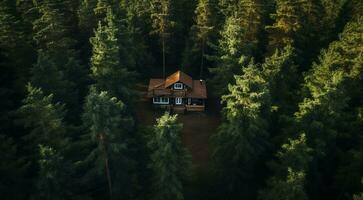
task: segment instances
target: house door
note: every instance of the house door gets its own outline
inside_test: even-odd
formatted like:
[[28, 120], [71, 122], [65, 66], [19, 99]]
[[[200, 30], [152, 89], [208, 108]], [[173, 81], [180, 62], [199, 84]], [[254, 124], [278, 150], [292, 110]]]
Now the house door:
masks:
[[181, 105], [182, 103], [182, 98], [178, 97], [176, 97], [175, 100], [175, 104], [177, 105]]

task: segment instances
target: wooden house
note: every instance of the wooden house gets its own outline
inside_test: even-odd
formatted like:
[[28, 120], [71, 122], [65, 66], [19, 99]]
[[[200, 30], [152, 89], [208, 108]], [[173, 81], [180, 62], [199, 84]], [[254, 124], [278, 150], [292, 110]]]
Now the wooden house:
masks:
[[180, 71], [178, 71], [164, 79], [150, 79], [148, 90], [147, 97], [151, 99], [153, 104], [158, 106], [165, 107], [177, 112], [192, 111], [205, 111], [205, 102], [207, 98], [207, 93], [206, 84], [204, 80], [194, 80], [188, 75]]

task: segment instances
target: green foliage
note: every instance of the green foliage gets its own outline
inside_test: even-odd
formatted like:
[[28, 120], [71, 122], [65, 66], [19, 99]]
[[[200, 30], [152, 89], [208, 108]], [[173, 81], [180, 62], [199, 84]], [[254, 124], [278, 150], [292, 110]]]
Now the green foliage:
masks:
[[185, 184], [190, 172], [190, 157], [181, 143], [181, 133], [182, 125], [177, 122], [177, 115], [172, 116], [167, 113], [157, 120], [157, 123], [154, 127], [154, 131], [150, 137], [148, 145], [152, 153], [151, 156], [151, 160], [149, 165], [153, 172], [152, 185], [153, 193], [151, 198], [157, 200], [168, 199], [172, 199], [181, 200], [185, 199]]
[[118, 37], [119, 31], [117, 27], [116, 27], [114, 15], [113, 15], [111, 10], [109, 8], [106, 20], [108, 24], [104, 25], [100, 22], [99, 22], [97, 30], [95, 32], [95, 36], [90, 39], [92, 46], [93, 52], [92, 50], [91, 66], [92, 76], [96, 83], [96, 87], [100, 90], [105, 90], [110, 92], [110, 94], [126, 101], [129, 101], [132, 93], [130, 89], [130, 86], [134, 77], [134, 73], [129, 71], [125, 63], [121, 62], [120, 54], [120, 49], [118, 41]]
[[68, 1], [64, 1], [58, 0], [54, 1], [47, 0], [43, 1], [36, 1], [36, 7], [41, 17], [33, 22], [34, 35], [34, 39], [37, 43], [38, 49], [42, 49], [50, 52], [54, 52], [53, 55], [64, 50], [71, 48], [75, 43], [74, 39], [70, 37], [71, 32], [71, 28], [68, 20], [71, 20], [71, 16], [66, 16], [69, 11], [67, 5]]
[[67, 182], [68, 175], [67, 170], [65, 167], [65, 161], [63, 157], [57, 151], [50, 147], [39, 145], [40, 158], [39, 163], [40, 169], [39, 174], [39, 178], [37, 184], [38, 192], [36, 198], [47, 199], [61, 200], [66, 199], [70, 197], [69, 191], [67, 191], [66, 187], [68, 183]]
[[311, 154], [312, 149], [307, 146], [306, 142], [306, 138], [305, 134], [301, 134], [297, 139], [293, 140], [289, 139], [288, 143], [283, 145], [281, 151], [277, 153], [278, 162], [272, 164], [275, 175], [269, 179], [267, 185], [267, 189], [260, 191], [259, 195], [259, 199], [264, 200], [291, 200], [295, 199], [302, 200], [307, 200], [308, 198], [304, 188], [306, 183], [305, 177], [308, 166], [312, 159]]
[[218, 96], [226, 93], [228, 84], [233, 80], [233, 75], [238, 74], [239, 66], [244, 63], [246, 59], [242, 52], [243, 50], [241, 43], [243, 34], [243, 30], [239, 24], [238, 19], [232, 18], [228, 18], [221, 34], [221, 38], [219, 41], [218, 46], [214, 46], [217, 52], [217, 56], [208, 56], [208, 58], [216, 63], [214, 67], [209, 68], [210, 73], [213, 75], [210, 81], [214, 93]]
[[250, 189], [254, 187], [250, 183], [256, 176], [254, 171], [259, 167], [258, 163], [263, 156], [268, 144], [268, 121], [270, 109], [270, 96], [268, 88], [268, 84], [264, 79], [258, 67], [251, 61], [250, 64], [243, 69], [243, 75], [239, 76], [235, 75], [236, 84], [229, 86], [229, 94], [222, 97], [222, 101], [226, 104], [223, 110], [223, 115], [224, 119], [220, 127], [218, 132], [213, 139], [215, 146], [215, 150], [213, 156], [215, 160], [217, 173], [222, 179], [222, 185], [228, 188], [227, 196], [237, 193], [249, 196], [254, 193]]
[[[354, 195], [353, 199], [356, 200], [362, 200], [363, 198], [363, 193], [355, 195]], [[363, 184], [363, 179], [362, 182]]]
[[68, 104], [66, 105], [74, 105], [78, 101], [77, 90], [73, 90], [75, 84], [66, 79], [65, 72], [59, 68], [56, 62], [53, 57], [41, 50], [38, 53], [37, 63], [33, 67], [31, 71], [32, 76], [31, 79], [31, 83], [36, 87], [41, 88], [47, 94], [53, 94], [57, 102], [63, 102]]
[[289, 0], [276, 0], [276, 12], [270, 16], [274, 20], [274, 24], [266, 27], [266, 28], [270, 34], [269, 41], [269, 47], [273, 53], [276, 49], [280, 49], [288, 45], [294, 46], [294, 42], [296, 35], [296, 33], [300, 31], [302, 27], [301, 21], [301, 17], [299, 14], [298, 6], [299, 8], [301, 1]]
[[28, 93], [26, 98], [23, 101], [23, 105], [18, 109], [18, 114], [25, 128], [28, 128], [30, 131], [26, 138], [29, 142], [33, 144], [33, 148], [39, 144], [47, 145], [55, 147], [58, 147], [62, 145], [66, 128], [63, 119], [65, 114], [64, 105], [57, 103], [53, 103], [53, 94], [45, 95], [41, 89], [34, 87], [28, 83], [27, 88]]
[[294, 105], [290, 103], [296, 101], [297, 80], [299, 80], [297, 74], [297, 67], [294, 61], [296, 55], [294, 50], [291, 46], [287, 46], [282, 50], [276, 50], [273, 55], [265, 59], [265, 62], [261, 65], [262, 69], [264, 78], [268, 81], [269, 85], [269, 89], [271, 94], [271, 99], [272, 105], [279, 110], [279, 113], [291, 114], [293, 106]]
[[0, 193], [2, 194], [2, 198], [7, 199], [22, 199], [25, 195], [19, 192], [22, 188], [27, 186], [21, 184], [24, 182], [24, 173], [26, 165], [23, 158], [19, 157], [18, 148], [16, 144], [13, 139], [7, 137], [3, 134], [0, 134], [0, 150], [2, 153], [2, 158], [0, 162], [0, 174], [1, 178], [0, 185]]
[[[194, 12], [195, 14], [194, 24], [191, 28], [190, 33], [191, 37], [187, 44], [185, 49], [183, 55], [182, 67], [185, 72], [192, 74], [199, 74], [200, 78], [202, 78], [204, 72], [205, 54], [208, 54], [208, 48], [207, 44], [210, 43], [214, 34], [214, 30], [216, 23], [216, 10], [213, 4], [213, 0], [199, 0], [196, 8]], [[195, 66], [201, 66], [198, 68]]]
[[[356, 84], [360, 82], [361, 78], [362, 60], [362, 56], [360, 52], [357, 48], [363, 41], [360, 19], [353, 23], [348, 24], [341, 36], [339, 41], [332, 43], [328, 50], [322, 52], [320, 60], [320, 64], [315, 64], [311, 72], [305, 78], [305, 87], [308, 92], [308, 96], [300, 106], [300, 110], [296, 115], [298, 121], [304, 121], [305, 129], [308, 137], [327, 137], [334, 138], [338, 130], [338, 122], [342, 122], [344, 118], [348, 119], [344, 111], [348, 106], [348, 101], [360, 93], [353, 92]], [[318, 142], [325, 143], [329, 140], [325, 138]], [[352, 90], [348, 94], [348, 89]], [[320, 133], [319, 136], [314, 133]]]
[[111, 97], [106, 91], [98, 92], [96, 88], [92, 87], [89, 94], [86, 99], [83, 118], [85, 126], [88, 128], [92, 142], [96, 144], [90, 151], [85, 162], [91, 162], [93, 167], [89, 169], [99, 175], [107, 174], [106, 178], [109, 186], [110, 196], [116, 198], [120, 196], [126, 197], [131, 194], [130, 188], [132, 188], [132, 175], [131, 171], [133, 163], [128, 154], [129, 134], [133, 127], [133, 120], [126, 112], [125, 105], [115, 97]]

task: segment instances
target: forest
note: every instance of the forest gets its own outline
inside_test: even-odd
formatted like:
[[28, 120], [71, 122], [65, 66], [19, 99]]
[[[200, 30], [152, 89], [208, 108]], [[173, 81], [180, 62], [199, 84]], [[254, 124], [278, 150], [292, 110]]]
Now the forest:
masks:
[[[0, 0], [0, 199], [7, 200], [117, 200], [303, 200], [363, 200], [363, 0]], [[217, 109], [220, 116], [218, 128], [205, 142], [210, 148], [209, 162], [201, 176], [192, 160], [193, 155], [183, 142], [183, 124], [176, 114], [160, 111], [160, 116], [154, 119], [151, 126], [136, 116], [144, 111], [137, 104], [143, 93], [136, 87], [154, 77], [164, 77], [180, 69], [197, 79], [207, 80], [209, 101], [217, 101], [216, 108], [210, 106], [206, 109]], [[201, 116], [209, 117], [207, 112]]]

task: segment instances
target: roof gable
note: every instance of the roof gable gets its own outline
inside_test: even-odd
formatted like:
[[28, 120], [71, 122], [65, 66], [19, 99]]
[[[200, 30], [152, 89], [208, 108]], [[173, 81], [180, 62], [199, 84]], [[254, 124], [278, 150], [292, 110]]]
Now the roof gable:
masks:
[[184, 73], [179, 70], [178, 71], [167, 77], [165, 81], [165, 88], [166, 88], [170, 86], [175, 83], [180, 82], [186, 85], [191, 88], [193, 87], [193, 79], [188, 75]]

